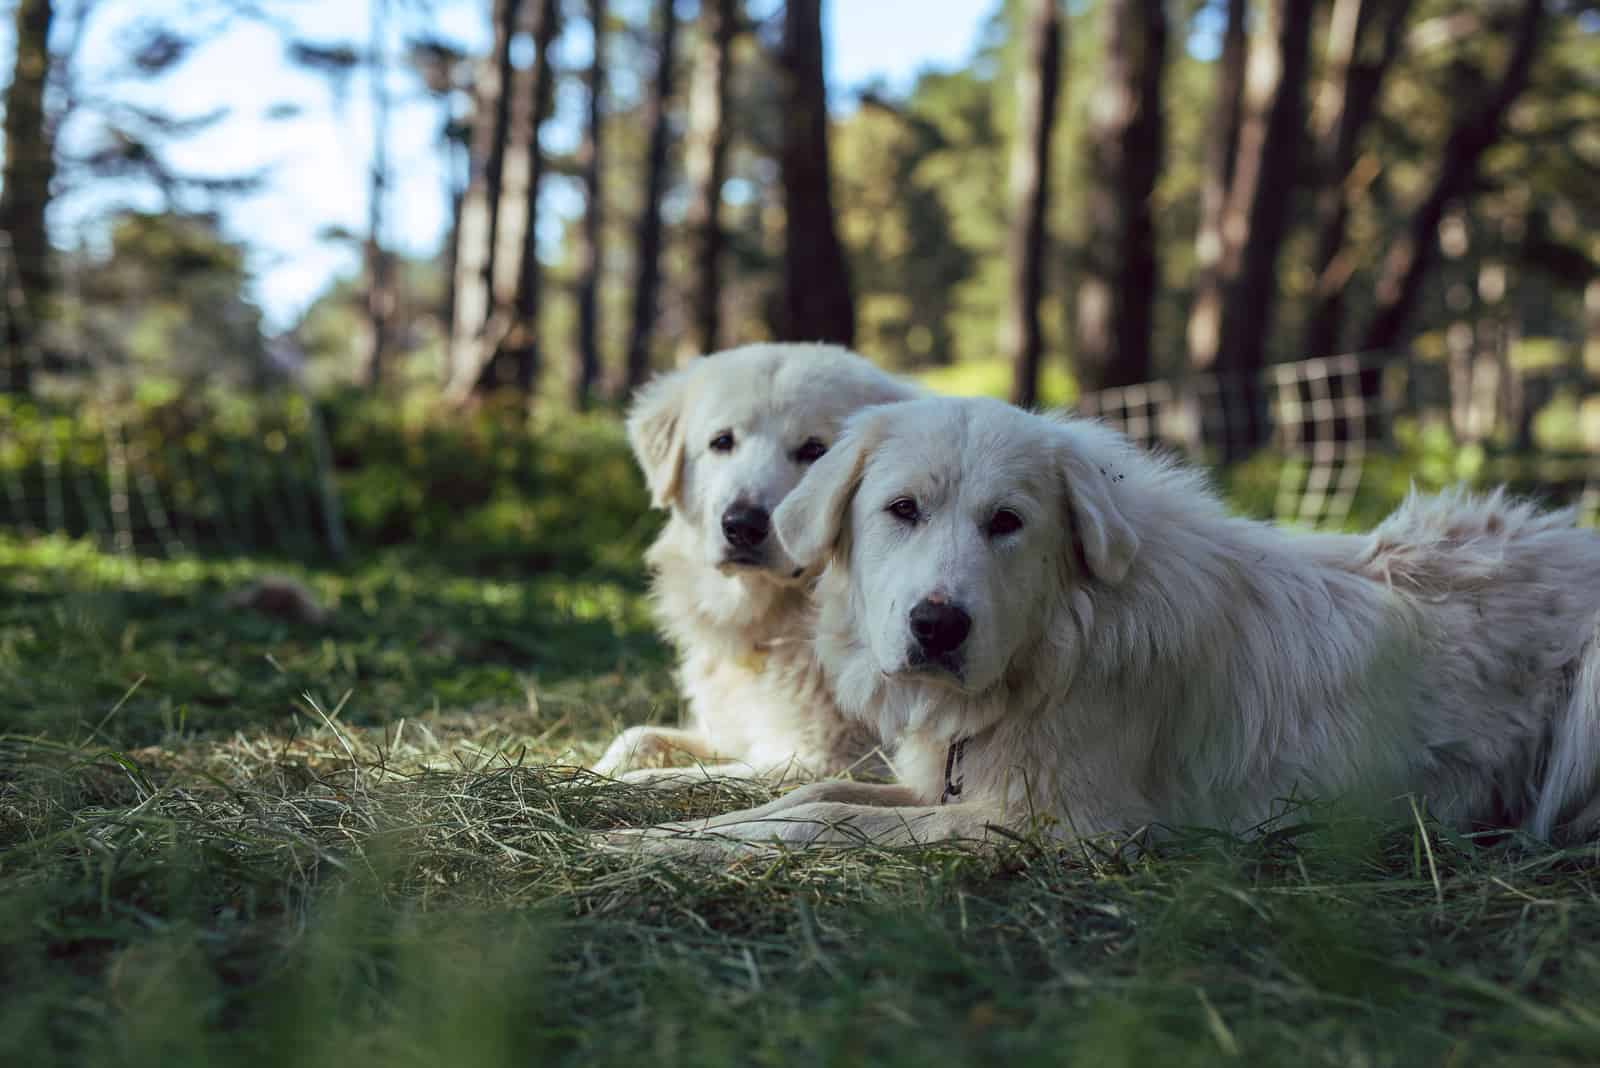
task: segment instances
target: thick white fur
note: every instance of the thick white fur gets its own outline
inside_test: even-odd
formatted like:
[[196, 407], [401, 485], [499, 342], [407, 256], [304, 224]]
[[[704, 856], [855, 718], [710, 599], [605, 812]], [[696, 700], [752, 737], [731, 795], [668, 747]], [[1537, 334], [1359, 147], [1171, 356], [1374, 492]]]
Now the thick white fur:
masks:
[[[1500, 494], [1411, 496], [1377, 530], [1361, 535], [1295, 533], [1228, 514], [1196, 472], [1141, 452], [1114, 431], [1085, 420], [1048, 418], [984, 400], [926, 399], [862, 412], [776, 514], [778, 533], [796, 559], [821, 575], [817, 651], [842, 709], [895, 741], [896, 786], [814, 783], [761, 808], [626, 840], [665, 852], [716, 852], [728, 843], [910, 842], [1018, 829], [1037, 819], [1063, 837], [1192, 824], [1246, 831], [1279, 812], [1290, 796], [1385, 802], [1415, 794], [1451, 825], [1521, 826], [1539, 837], [1592, 833], [1600, 819], [1600, 535]], [[966, 608], [973, 621], [959, 673], [909, 667], [908, 608], [934, 592]], [[940, 805], [950, 743], [965, 736], [960, 801]], [[990, 538], [983, 525], [1002, 506], [1024, 520], [1018, 533]], [[884, 510], [897, 497], [915, 498], [927, 518], [911, 526]]]
[[[692, 773], [801, 778], [839, 773], [869, 761], [879, 744], [869, 726], [838, 714], [813, 651], [810, 582], [795, 582], [793, 566], [773, 534], [757, 562], [732, 563], [720, 517], [735, 501], [774, 511], [808, 466], [795, 453], [809, 438], [831, 447], [846, 417], [862, 407], [917, 396], [916, 389], [843, 348], [823, 344], [760, 344], [714, 354], [652, 381], [639, 392], [628, 416], [628, 434], [657, 506], [669, 510], [668, 524], [648, 552], [655, 616], [679, 654], [679, 683], [690, 707], [684, 728], [634, 727], [617, 736], [595, 768], [608, 775], [678, 754], [698, 761]], [[624, 776], [636, 781], [675, 777], [681, 772], [645, 767]], [[734, 435], [732, 451], [715, 452], [709, 442], [726, 430]]]

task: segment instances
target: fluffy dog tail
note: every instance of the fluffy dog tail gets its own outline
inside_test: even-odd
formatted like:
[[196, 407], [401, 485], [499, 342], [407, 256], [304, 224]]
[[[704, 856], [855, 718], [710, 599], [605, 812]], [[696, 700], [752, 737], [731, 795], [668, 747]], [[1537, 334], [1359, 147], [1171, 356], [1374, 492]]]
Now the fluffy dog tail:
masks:
[[1596, 797], [1597, 782], [1600, 778], [1600, 616], [1579, 656], [1572, 692], [1563, 716], [1553, 726], [1545, 776], [1528, 829], [1546, 841], [1565, 824], [1579, 835], [1588, 834], [1600, 820], [1600, 798]]

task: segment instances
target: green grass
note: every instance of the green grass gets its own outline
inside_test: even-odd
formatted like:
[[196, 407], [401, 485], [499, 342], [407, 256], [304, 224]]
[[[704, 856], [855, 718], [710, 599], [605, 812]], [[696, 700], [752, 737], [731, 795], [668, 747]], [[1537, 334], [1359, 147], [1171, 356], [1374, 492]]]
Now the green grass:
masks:
[[[450, 459], [413, 475], [404, 455], [344, 473], [365, 543], [351, 563], [313, 567], [239, 557], [134, 562], [78, 540], [0, 538], [0, 1064], [690, 1064], [1591, 1064], [1600, 1058], [1600, 860], [1594, 849], [1555, 852], [1515, 838], [1463, 840], [1425, 821], [1378, 827], [1329, 811], [1307, 832], [1246, 841], [1194, 833], [1139, 857], [1022, 841], [987, 854], [952, 846], [797, 854], [710, 868], [602, 853], [591, 833], [761, 801], [764, 788], [738, 782], [645, 793], [580, 772], [619, 725], [678, 714], [668, 663], [643, 607], [638, 485], [614, 481], [615, 439], [603, 436], [565, 450], [541, 437], [534, 484], [505, 471], [481, 478], [470, 502], [435, 503], [450, 465], [484, 458], [460, 441], [433, 442]], [[228, 605], [227, 594], [272, 571], [294, 574], [329, 607], [322, 622], [286, 622]], [[483, 551], [444, 520], [452, 512], [474, 516]], [[535, 521], [552, 485], [567, 511]]]
[[[913, 377], [927, 388], [938, 393], [956, 396], [986, 396], [1002, 399], [1009, 398], [1013, 373], [1009, 363], [1001, 359], [971, 359], [955, 364], [933, 368], [917, 373]], [[1065, 369], [1053, 361], [1041, 366], [1038, 387], [1040, 407], [1066, 407], [1077, 397], [1077, 387]]]

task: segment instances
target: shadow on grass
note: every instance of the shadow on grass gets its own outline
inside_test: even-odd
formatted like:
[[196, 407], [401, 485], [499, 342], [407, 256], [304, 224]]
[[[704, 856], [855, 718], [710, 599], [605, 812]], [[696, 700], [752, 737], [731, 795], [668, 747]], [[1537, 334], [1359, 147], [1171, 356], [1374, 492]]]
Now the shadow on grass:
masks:
[[[672, 703], [666, 652], [655, 636], [643, 605], [641, 576], [598, 567], [576, 576], [531, 572], [525, 579], [464, 573], [415, 553], [381, 553], [341, 570], [273, 569], [256, 559], [129, 560], [100, 552], [88, 543], [43, 539], [0, 543], [0, 731], [138, 745], [253, 726], [281, 727], [313, 713], [305, 696], [353, 724], [383, 723], [445, 709], [455, 712], [522, 707], [532, 721], [561, 715], [540, 701], [587, 693], [632, 705], [610, 712], [642, 718], [653, 704]], [[329, 610], [321, 623], [291, 622], [228, 604], [228, 594], [269, 572], [286, 572], [301, 580]]]

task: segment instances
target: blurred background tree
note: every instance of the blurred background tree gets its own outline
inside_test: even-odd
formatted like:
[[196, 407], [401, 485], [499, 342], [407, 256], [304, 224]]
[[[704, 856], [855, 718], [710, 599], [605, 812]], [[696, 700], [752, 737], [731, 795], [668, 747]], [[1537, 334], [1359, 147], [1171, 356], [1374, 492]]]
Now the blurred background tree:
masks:
[[[370, 0], [331, 32], [288, 0], [146, 5], [127, 0], [15, 0], [10, 6], [1, 223], [6, 388], [136, 366], [140, 374], [254, 379], [291, 370], [319, 388], [349, 382], [460, 402], [502, 390], [552, 413], [620, 398], [656, 369], [727, 344], [770, 338], [850, 341], [887, 366], [1032, 402], [1200, 370], [1249, 375], [1272, 363], [1357, 349], [1448, 361], [1451, 336], [1491, 318], [1528, 361], [1594, 376], [1600, 198], [1600, 4], [1578, 0], [1028, 0], [996, 0], [974, 32], [969, 61], [889, 81], [827, 85], [835, 11], [816, 0]], [[250, 120], [280, 129], [283, 145], [311, 144], [317, 107], [307, 94], [261, 88], [251, 117], [233, 103], [168, 90], [191, 65], [244, 59], [247, 49], [318, 77], [343, 128], [365, 218], [323, 226], [321, 242], [347, 269], [323, 271], [320, 291], [253, 310], [283, 271], [238, 223], [294, 154], [206, 157], [185, 150]], [[434, 246], [399, 237], [422, 202], [407, 180], [424, 159], [439, 175]]]

